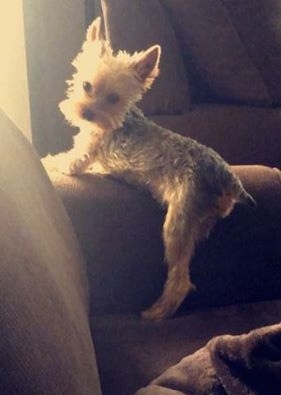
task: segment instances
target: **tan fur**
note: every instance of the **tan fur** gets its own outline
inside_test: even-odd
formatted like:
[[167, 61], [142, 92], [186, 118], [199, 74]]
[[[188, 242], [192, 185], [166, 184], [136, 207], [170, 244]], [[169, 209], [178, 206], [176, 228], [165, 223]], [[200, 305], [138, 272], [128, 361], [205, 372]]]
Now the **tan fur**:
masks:
[[178, 135], [157, 125], [145, 117], [135, 104], [151, 86], [159, 71], [159, 60], [162, 49], [157, 45], [132, 55], [122, 51], [114, 54], [108, 42], [101, 39], [100, 19], [96, 19], [88, 29], [85, 41], [80, 52], [73, 62], [76, 71], [68, 84], [67, 97], [59, 106], [65, 117], [73, 125], [79, 127], [80, 131], [74, 138], [73, 148], [68, 152], [45, 158], [43, 162], [47, 168], [55, 168], [69, 175], [78, 175], [86, 171], [94, 171], [93, 166], [98, 164], [102, 172], [107, 173], [148, 189], [161, 205], [168, 209], [163, 228], [163, 236], [168, 273], [162, 296], [143, 314], [144, 318], [161, 319], [172, 315], [186, 296], [194, 287], [190, 280], [189, 267], [196, 244], [210, 233], [217, 220], [230, 214], [236, 201], [249, 196], [243, 188], [239, 179], [232, 172], [227, 163], [214, 151], [189, 138]]

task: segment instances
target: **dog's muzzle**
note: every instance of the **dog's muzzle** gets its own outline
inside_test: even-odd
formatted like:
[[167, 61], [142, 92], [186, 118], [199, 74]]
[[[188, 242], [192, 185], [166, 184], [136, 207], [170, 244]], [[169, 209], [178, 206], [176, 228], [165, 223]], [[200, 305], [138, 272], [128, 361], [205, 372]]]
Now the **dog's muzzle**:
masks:
[[95, 118], [95, 113], [90, 109], [85, 109], [81, 114], [82, 118], [88, 121], [93, 121]]

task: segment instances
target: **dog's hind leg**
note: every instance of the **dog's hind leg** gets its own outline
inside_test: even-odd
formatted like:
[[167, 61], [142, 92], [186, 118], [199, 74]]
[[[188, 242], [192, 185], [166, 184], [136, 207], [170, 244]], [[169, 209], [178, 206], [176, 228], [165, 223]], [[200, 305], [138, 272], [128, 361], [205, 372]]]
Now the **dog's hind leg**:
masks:
[[146, 319], [159, 320], [170, 316], [174, 313], [190, 291], [195, 289], [190, 279], [189, 266], [198, 236], [197, 228], [198, 226], [198, 221], [194, 221], [192, 218], [188, 218], [188, 212], [186, 209], [182, 210], [176, 205], [170, 204], [166, 217], [163, 230], [163, 236], [165, 248], [165, 256], [168, 268], [167, 277], [162, 295], [150, 308], [142, 312], [142, 317]]

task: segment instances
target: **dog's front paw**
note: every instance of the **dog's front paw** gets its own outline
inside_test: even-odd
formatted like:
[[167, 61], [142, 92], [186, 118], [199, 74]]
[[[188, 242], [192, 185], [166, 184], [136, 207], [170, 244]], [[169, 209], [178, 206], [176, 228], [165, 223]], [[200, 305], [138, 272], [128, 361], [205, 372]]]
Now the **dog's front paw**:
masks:
[[84, 171], [88, 166], [90, 157], [89, 158], [89, 154], [85, 153], [80, 157], [75, 159], [70, 162], [67, 171], [68, 169], [68, 175], [78, 175], [83, 173]]
[[68, 168], [64, 170], [63, 173], [69, 175], [78, 175], [82, 173], [83, 171], [83, 165], [81, 160], [80, 159], [76, 159], [76, 160], [71, 161], [67, 167]]
[[42, 159], [41, 161], [43, 165], [47, 171], [54, 171], [54, 170], [66, 175], [78, 175], [84, 172], [84, 170], [88, 167], [90, 156], [89, 158], [89, 154], [85, 153], [78, 158], [72, 157], [74, 156], [67, 153], [63, 153], [53, 156], [49, 155]]
[[50, 155], [46, 156], [45, 158], [41, 159], [41, 163], [42, 163], [47, 172], [54, 171], [55, 171], [59, 172], [63, 174], [70, 175], [72, 174], [70, 167], [70, 161], [66, 154], [62, 153], [54, 156]]

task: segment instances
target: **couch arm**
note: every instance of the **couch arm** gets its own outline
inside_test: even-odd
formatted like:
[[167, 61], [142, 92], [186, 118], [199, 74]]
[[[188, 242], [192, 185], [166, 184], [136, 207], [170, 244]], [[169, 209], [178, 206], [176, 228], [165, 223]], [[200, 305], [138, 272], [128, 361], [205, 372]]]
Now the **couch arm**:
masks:
[[[161, 292], [166, 272], [163, 262], [163, 246], [161, 238], [161, 230], [165, 212], [161, 210], [149, 194], [107, 176], [85, 175], [75, 178], [52, 173], [51, 178], [64, 203], [75, 228], [86, 259], [91, 290], [92, 313], [117, 313], [138, 312], [153, 302]], [[191, 265], [191, 273], [193, 281], [197, 286], [197, 291], [188, 297], [184, 305], [188, 307], [217, 305], [277, 298], [281, 296], [281, 179], [279, 170], [261, 166], [237, 166], [233, 168], [241, 178], [245, 186], [257, 201], [258, 206], [255, 210], [244, 206], [237, 206], [231, 216], [218, 224], [207, 241], [202, 243], [198, 248]]]
[[43, 394], [100, 395], [98, 373], [89, 325], [88, 312], [87, 280], [81, 252], [70, 221], [43, 168], [37, 155], [21, 133], [0, 110], [0, 221], [1, 225], [0, 240], [0, 389], [1, 395], [30, 394]]

